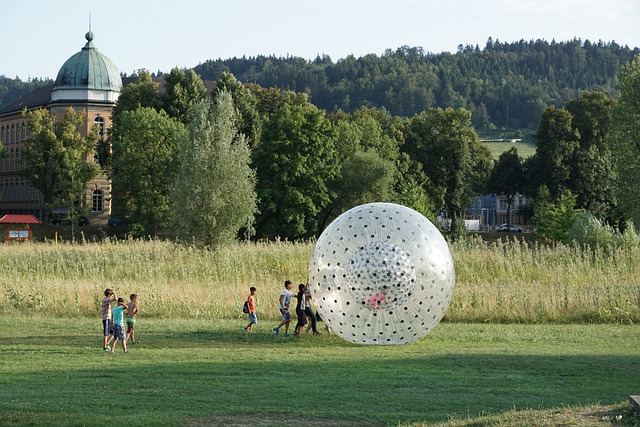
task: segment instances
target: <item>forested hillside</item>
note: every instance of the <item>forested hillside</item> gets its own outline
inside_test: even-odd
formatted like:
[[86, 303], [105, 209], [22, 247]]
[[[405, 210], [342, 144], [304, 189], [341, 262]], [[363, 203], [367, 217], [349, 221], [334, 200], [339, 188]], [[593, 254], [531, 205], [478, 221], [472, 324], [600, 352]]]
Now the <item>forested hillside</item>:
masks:
[[[409, 117], [433, 107], [462, 107], [471, 111], [473, 124], [479, 132], [497, 128], [520, 129], [537, 129], [543, 109], [548, 105], [564, 106], [570, 99], [574, 99], [583, 91], [601, 91], [610, 96], [617, 96], [616, 74], [622, 64], [630, 62], [640, 51], [638, 47], [632, 49], [612, 42], [593, 42], [576, 39], [564, 42], [549, 42], [542, 40], [505, 43], [490, 38], [484, 47], [460, 45], [457, 53], [430, 53], [419, 47], [401, 47], [395, 50], [388, 50], [381, 56], [371, 54], [358, 58], [351, 56], [334, 61], [326, 55], [312, 60], [295, 57], [283, 57], [264, 56], [209, 60], [195, 67], [195, 71], [205, 80], [217, 80], [221, 72], [229, 71], [241, 82], [308, 93], [313, 104], [330, 112], [340, 110], [351, 113], [361, 107], [384, 108], [394, 116]], [[44, 80], [32, 80], [25, 82], [0, 75], [0, 109], [39, 86], [51, 82]]]
[[12, 79], [0, 74], [0, 109], [8, 105], [31, 92], [37, 88], [45, 85], [53, 83], [51, 80], [39, 79], [30, 79], [27, 81], [23, 81], [18, 78]]
[[640, 53], [640, 49], [620, 46], [614, 42], [593, 42], [577, 39], [559, 43], [540, 40], [503, 43], [490, 38], [485, 47], [460, 45], [457, 53], [429, 53], [418, 47], [402, 47], [395, 50], [388, 50], [381, 56], [372, 54], [357, 58], [351, 55], [334, 63], [330, 57], [324, 56], [311, 61], [296, 57], [281, 58], [266, 56], [211, 60], [197, 66], [195, 70], [205, 80], [215, 80], [222, 71], [229, 71], [241, 81], [255, 83], [265, 87], [275, 87], [308, 93], [313, 104], [328, 111], [342, 110], [350, 113], [361, 107], [385, 108], [393, 115], [409, 117], [432, 107], [463, 107], [471, 111], [474, 125], [479, 130], [497, 128], [537, 128], [542, 112], [547, 105], [553, 104], [562, 106], [585, 90], [598, 91], [615, 96], [617, 92], [615, 77], [621, 65], [627, 63]]

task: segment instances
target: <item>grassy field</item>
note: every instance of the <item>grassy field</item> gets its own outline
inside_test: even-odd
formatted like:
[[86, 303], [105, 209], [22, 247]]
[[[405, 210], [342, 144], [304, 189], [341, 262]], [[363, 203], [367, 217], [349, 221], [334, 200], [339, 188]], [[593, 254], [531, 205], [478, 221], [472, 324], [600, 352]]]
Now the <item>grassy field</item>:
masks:
[[[313, 243], [234, 244], [214, 253], [164, 242], [106, 240], [101, 243], [0, 245], [0, 425], [100, 425], [104, 424], [210, 426], [447, 426], [640, 426], [640, 420], [626, 402], [629, 395], [639, 395], [640, 333], [640, 249], [632, 247], [613, 251], [586, 251], [565, 246], [545, 247], [529, 241], [512, 240], [489, 242], [469, 238], [450, 245], [456, 269], [456, 287], [445, 321], [424, 339], [406, 346], [354, 346], [333, 335], [309, 336], [293, 339], [272, 336], [278, 313], [275, 306], [284, 279], [304, 282]], [[102, 351], [98, 308], [104, 287], [113, 287], [123, 296], [136, 291], [140, 303], [139, 346], [133, 346], [127, 356], [120, 351], [112, 356]], [[254, 333], [244, 334], [241, 306], [250, 285], [258, 286], [258, 314], [260, 321]]]
[[99, 319], [69, 319], [3, 315], [0, 319], [0, 425], [102, 425], [159, 426], [417, 426], [632, 426], [640, 423], [626, 402], [630, 394], [640, 394], [638, 383], [640, 328], [628, 325], [521, 325], [439, 324], [431, 334], [416, 343], [402, 346], [355, 346], [329, 334], [288, 338], [272, 336], [272, 322], [260, 321], [252, 334], [243, 333], [244, 320], [140, 319], [138, 333], [139, 345], [132, 346], [127, 356], [120, 349], [114, 356], [102, 351]]
[[491, 152], [492, 158], [497, 160], [502, 153], [509, 150], [510, 148], [514, 147], [518, 150], [518, 155], [523, 158], [527, 158], [535, 154], [536, 150], [536, 145], [533, 143], [522, 141], [513, 143], [509, 142], [483, 142], [487, 146]]
[[[146, 317], [161, 318], [232, 319], [237, 317], [250, 286], [258, 287], [258, 313], [261, 317], [275, 319], [278, 314], [275, 305], [285, 279], [298, 283], [306, 281], [309, 258], [313, 249], [313, 243], [235, 244], [214, 253], [164, 242], [110, 241], [100, 244], [45, 244], [0, 246], [0, 313], [30, 312], [38, 315], [60, 317], [95, 317], [105, 287], [114, 288], [120, 296], [138, 293]], [[505, 323], [639, 323], [640, 318], [640, 248], [621, 249], [611, 252], [591, 252], [565, 246], [547, 247], [515, 240], [489, 244], [474, 238], [450, 245], [456, 272], [456, 286], [445, 321]]]

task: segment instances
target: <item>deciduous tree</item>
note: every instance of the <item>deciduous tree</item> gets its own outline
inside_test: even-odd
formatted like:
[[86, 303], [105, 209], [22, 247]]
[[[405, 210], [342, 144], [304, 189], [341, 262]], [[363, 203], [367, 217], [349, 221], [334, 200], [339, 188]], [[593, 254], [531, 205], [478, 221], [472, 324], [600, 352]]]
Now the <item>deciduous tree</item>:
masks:
[[542, 185], [547, 187], [552, 199], [555, 199], [566, 190], [570, 189], [570, 181], [572, 173], [574, 154], [579, 145], [579, 133], [572, 124], [572, 114], [565, 109], [550, 106], [543, 113], [539, 128], [536, 133], [537, 145], [536, 155], [532, 156], [531, 179], [534, 183], [534, 191]]
[[511, 219], [511, 207], [515, 198], [518, 193], [524, 193], [524, 181], [525, 177], [524, 172], [523, 159], [519, 156], [516, 148], [512, 147], [507, 151], [502, 153], [495, 164], [494, 164], [488, 189], [497, 195], [505, 195], [507, 203], [507, 210], [506, 217]]
[[163, 111], [159, 112], [149, 106], [128, 111], [124, 111], [119, 115], [117, 130], [113, 135], [113, 152], [111, 176], [114, 198], [113, 203], [119, 206], [119, 210], [131, 218], [134, 234], [158, 236], [162, 226], [166, 224], [169, 211], [170, 193], [179, 165], [178, 139], [184, 128], [180, 122], [170, 117]]
[[577, 206], [587, 210], [601, 220], [606, 220], [611, 224], [616, 224], [617, 205], [613, 189], [614, 179], [613, 155], [610, 136], [612, 115], [616, 102], [600, 92], [588, 92], [581, 95], [578, 99], [570, 101], [565, 108], [572, 114], [572, 125], [577, 131], [579, 135], [579, 144], [574, 153], [572, 163], [572, 171], [569, 183], [569, 187], [576, 196]]
[[251, 231], [257, 204], [255, 189], [255, 172], [250, 168], [251, 154], [245, 137], [237, 131], [235, 120], [235, 110], [231, 94], [221, 90], [213, 101], [204, 101], [194, 106], [191, 119], [181, 140], [181, 165], [172, 192], [172, 225], [179, 240], [187, 242], [191, 241], [203, 246], [214, 248], [235, 238], [241, 229]]
[[427, 190], [439, 209], [446, 213], [450, 221], [450, 231], [456, 233], [460, 230], [461, 218], [473, 199], [484, 187], [490, 172], [490, 158], [488, 149], [480, 144], [471, 122], [471, 113], [463, 109], [446, 109], [434, 108], [415, 116], [409, 120], [406, 129], [405, 148], [411, 157], [422, 164], [423, 169], [428, 177], [430, 186]]
[[113, 110], [114, 122], [117, 122], [117, 117], [124, 111], [129, 111], [144, 107], [149, 107], [159, 111], [162, 108], [163, 104], [158, 88], [158, 83], [154, 82], [149, 72], [144, 70], [140, 70], [135, 81], [127, 85], [122, 89], [117, 102]]
[[223, 72], [219, 77], [216, 83], [216, 88], [212, 96], [216, 97], [219, 92], [227, 91], [232, 97], [236, 112], [236, 125], [241, 133], [244, 135], [251, 148], [256, 148], [259, 144], [262, 125], [262, 120], [257, 108], [257, 100], [251, 90], [244, 85], [234, 77], [232, 73]]
[[546, 187], [543, 185], [538, 196], [533, 219], [537, 232], [543, 237], [557, 241], [566, 241], [571, 228], [580, 211], [576, 206], [576, 198], [570, 191], [566, 190], [558, 197], [556, 201], [549, 201], [548, 197], [549, 193], [546, 191]]
[[387, 113], [382, 111], [378, 112], [370, 109], [362, 109], [352, 115], [344, 114], [333, 114], [336, 145], [340, 167], [340, 175], [335, 181], [334, 191], [336, 196], [325, 214], [320, 228], [322, 229], [332, 220], [345, 211], [357, 205], [370, 202], [393, 202], [396, 198], [394, 189], [395, 181], [399, 176], [397, 171], [396, 164], [398, 158], [400, 141], [396, 140], [384, 129], [379, 119], [385, 120]]
[[161, 96], [163, 107], [170, 117], [175, 118], [184, 124], [188, 122], [191, 116], [190, 111], [193, 105], [206, 98], [207, 91], [203, 82], [199, 75], [192, 70], [183, 70], [176, 67], [172, 69], [170, 73], [165, 76], [164, 92]]
[[59, 121], [45, 109], [38, 109], [26, 113], [31, 136], [24, 141], [24, 147], [20, 155], [25, 167], [19, 174], [41, 193], [41, 206], [44, 222], [48, 222], [51, 209], [57, 204], [67, 207], [73, 218], [82, 203], [82, 194], [87, 182], [95, 177], [99, 171], [99, 166], [91, 160], [97, 142], [100, 138], [96, 132], [91, 130], [86, 137], [81, 135], [79, 128], [86, 125], [86, 112], [82, 110], [77, 111], [69, 107], [65, 111], [63, 116]]
[[614, 188], [622, 211], [626, 217], [633, 221], [636, 229], [640, 229], [640, 56], [637, 56], [633, 61], [625, 65], [619, 73], [620, 89], [619, 103], [614, 113], [614, 133], [613, 137], [617, 172], [616, 173], [616, 184]]
[[330, 183], [337, 178], [339, 168], [333, 130], [331, 124], [322, 111], [308, 102], [291, 104], [287, 100], [299, 98], [285, 95], [282, 100], [276, 100], [277, 110], [269, 116], [264, 125], [261, 144], [256, 148], [253, 158], [253, 164], [257, 171], [257, 192], [259, 200], [259, 213], [256, 225], [257, 237], [279, 237], [293, 240], [314, 236], [318, 231], [321, 215], [334, 198]]

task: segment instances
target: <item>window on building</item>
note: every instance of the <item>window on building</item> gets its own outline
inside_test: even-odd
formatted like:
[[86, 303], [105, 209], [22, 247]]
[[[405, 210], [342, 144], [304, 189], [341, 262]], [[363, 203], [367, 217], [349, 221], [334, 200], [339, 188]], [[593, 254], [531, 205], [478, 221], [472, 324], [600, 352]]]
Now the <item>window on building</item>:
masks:
[[0, 131], [0, 142], [4, 142], [3, 143], [6, 141], [5, 136], [5, 128], [3, 125]]
[[26, 124], [24, 123], [22, 123], [21, 128], [21, 138], [22, 140], [26, 139]]
[[103, 194], [101, 190], [95, 190], [93, 193], [93, 197], [92, 212], [102, 212], [103, 210]]
[[103, 149], [102, 144], [104, 139], [105, 129], [105, 122], [103, 117], [97, 116], [94, 120], [94, 125], [97, 126], [98, 134], [100, 135], [100, 139], [97, 143], [95, 148], [94, 161], [97, 162], [100, 166], [104, 166], [105, 160], [103, 155], [101, 154]]
[[104, 118], [100, 116], [97, 116], [94, 121], [94, 124], [97, 125], [98, 129], [98, 135], [99, 133], [101, 139], [104, 138], [105, 129], [105, 125]]
[[11, 138], [10, 142], [13, 143], [15, 142], [15, 125], [11, 125]]

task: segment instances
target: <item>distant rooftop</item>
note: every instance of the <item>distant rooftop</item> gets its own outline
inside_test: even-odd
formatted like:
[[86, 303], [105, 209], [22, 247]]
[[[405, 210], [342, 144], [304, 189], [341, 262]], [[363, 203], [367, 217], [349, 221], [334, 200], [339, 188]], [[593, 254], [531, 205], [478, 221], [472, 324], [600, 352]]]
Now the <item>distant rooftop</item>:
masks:
[[87, 89], [108, 90], [116, 92], [120, 91], [122, 87], [122, 80], [118, 70], [111, 60], [97, 50], [93, 43], [94, 35], [90, 30], [85, 36], [87, 42], [81, 51], [69, 58], [62, 66], [57, 76], [55, 83], [55, 89]]

